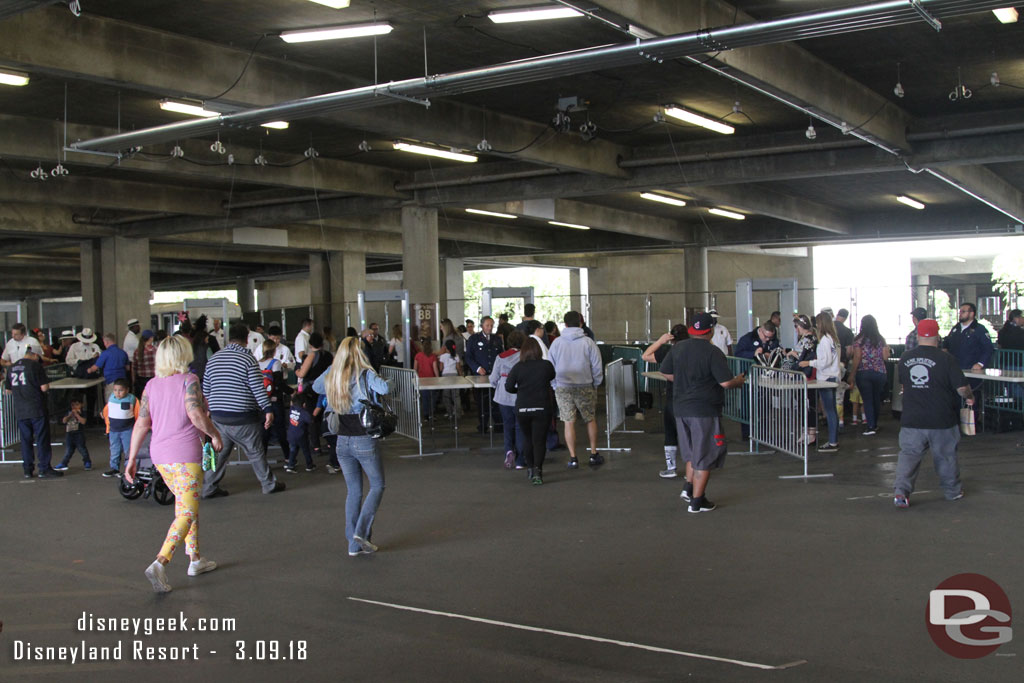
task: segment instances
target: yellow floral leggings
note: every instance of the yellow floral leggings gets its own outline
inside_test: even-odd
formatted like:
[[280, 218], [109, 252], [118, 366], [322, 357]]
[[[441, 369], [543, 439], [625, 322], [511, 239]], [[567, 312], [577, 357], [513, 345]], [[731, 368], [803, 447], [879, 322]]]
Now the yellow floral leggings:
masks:
[[169, 561], [184, 536], [187, 550], [190, 557], [198, 554], [198, 511], [203, 473], [201, 463], [176, 463], [167, 465], [156, 465], [166, 484], [175, 495], [175, 519], [171, 525], [159, 555]]

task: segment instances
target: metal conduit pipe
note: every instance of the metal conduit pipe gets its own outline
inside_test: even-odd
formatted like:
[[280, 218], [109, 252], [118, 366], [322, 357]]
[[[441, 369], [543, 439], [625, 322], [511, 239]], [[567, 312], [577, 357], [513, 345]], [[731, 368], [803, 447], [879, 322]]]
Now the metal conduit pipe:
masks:
[[70, 150], [120, 153], [143, 145], [190, 138], [216, 132], [223, 127], [251, 127], [273, 120], [295, 120], [348, 109], [365, 108], [386, 103], [393, 96], [425, 100], [429, 96], [452, 95], [543, 80], [621, 66], [641, 64], [648, 59], [659, 60], [692, 56], [711, 52], [911, 23], [923, 20], [925, 11], [947, 16], [986, 11], [1004, 6], [1007, 0], [889, 0], [880, 2], [815, 12], [748, 24], [703, 30], [679, 35], [571, 51], [462, 71], [340, 91], [268, 106], [222, 114], [208, 119], [179, 122], [70, 144]]
[[460, 179], [443, 180], [434, 182], [418, 182], [397, 184], [393, 187], [396, 191], [405, 192], [427, 189], [455, 187], [487, 183], [557, 175], [564, 172], [559, 169], [551, 168], [526, 171], [522, 171], [489, 175], [478, 175]]
[[782, 145], [746, 150], [737, 150], [673, 156], [665, 156], [629, 159], [620, 161], [618, 166], [622, 168], [631, 168], [673, 164], [679, 162], [693, 162], [739, 158], [749, 158], [774, 154], [819, 151], [823, 151], [863, 146], [863, 142], [855, 140], [842, 140], [817, 144], [800, 144]]

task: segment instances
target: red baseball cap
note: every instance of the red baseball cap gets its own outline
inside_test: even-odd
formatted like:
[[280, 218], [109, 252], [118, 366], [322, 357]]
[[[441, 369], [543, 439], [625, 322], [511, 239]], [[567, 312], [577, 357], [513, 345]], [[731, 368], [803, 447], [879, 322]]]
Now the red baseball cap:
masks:
[[918, 338], [930, 338], [939, 336], [939, 329], [937, 321], [933, 319], [924, 319], [919, 322], [917, 326]]

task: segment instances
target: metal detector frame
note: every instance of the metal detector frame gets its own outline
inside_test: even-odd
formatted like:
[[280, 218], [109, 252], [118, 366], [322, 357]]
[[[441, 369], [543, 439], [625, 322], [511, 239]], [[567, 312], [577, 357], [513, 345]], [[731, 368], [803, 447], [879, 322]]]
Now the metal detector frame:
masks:
[[[795, 315], [798, 311], [798, 281], [794, 278], [787, 279], [736, 279], [736, 303], [737, 339], [748, 333], [754, 329], [753, 293], [757, 291], [776, 291], [779, 295], [779, 310], [786, 314], [785, 296], [787, 292], [792, 296], [791, 313]], [[794, 348], [796, 344], [796, 334], [793, 325], [784, 323], [776, 334], [781, 346], [785, 348]]]
[[403, 333], [405, 350], [404, 367], [409, 368], [413, 367], [413, 360], [411, 354], [410, 321], [410, 314], [411, 308], [408, 290], [379, 290], [371, 291], [359, 290], [357, 298], [360, 326], [360, 332], [366, 328], [366, 302], [383, 302], [400, 301], [402, 306]]
[[534, 287], [488, 287], [481, 290], [481, 319], [492, 315], [492, 300], [496, 298], [501, 299], [524, 299], [524, 303], [534, 303]]

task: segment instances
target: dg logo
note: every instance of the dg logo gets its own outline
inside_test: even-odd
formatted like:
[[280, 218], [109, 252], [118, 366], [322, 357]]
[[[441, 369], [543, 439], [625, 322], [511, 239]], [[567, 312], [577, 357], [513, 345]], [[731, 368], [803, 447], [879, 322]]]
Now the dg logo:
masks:
[[926, 621], [929, 634], [937, 646], [949, 655], [964, 659], [975, 659], [987, 656], [1012, 639], [1012, 614], [1009, 600], [1002, 588], [984, 575], [965, 573], [948, 578], [930, 592], [926, 612]]

